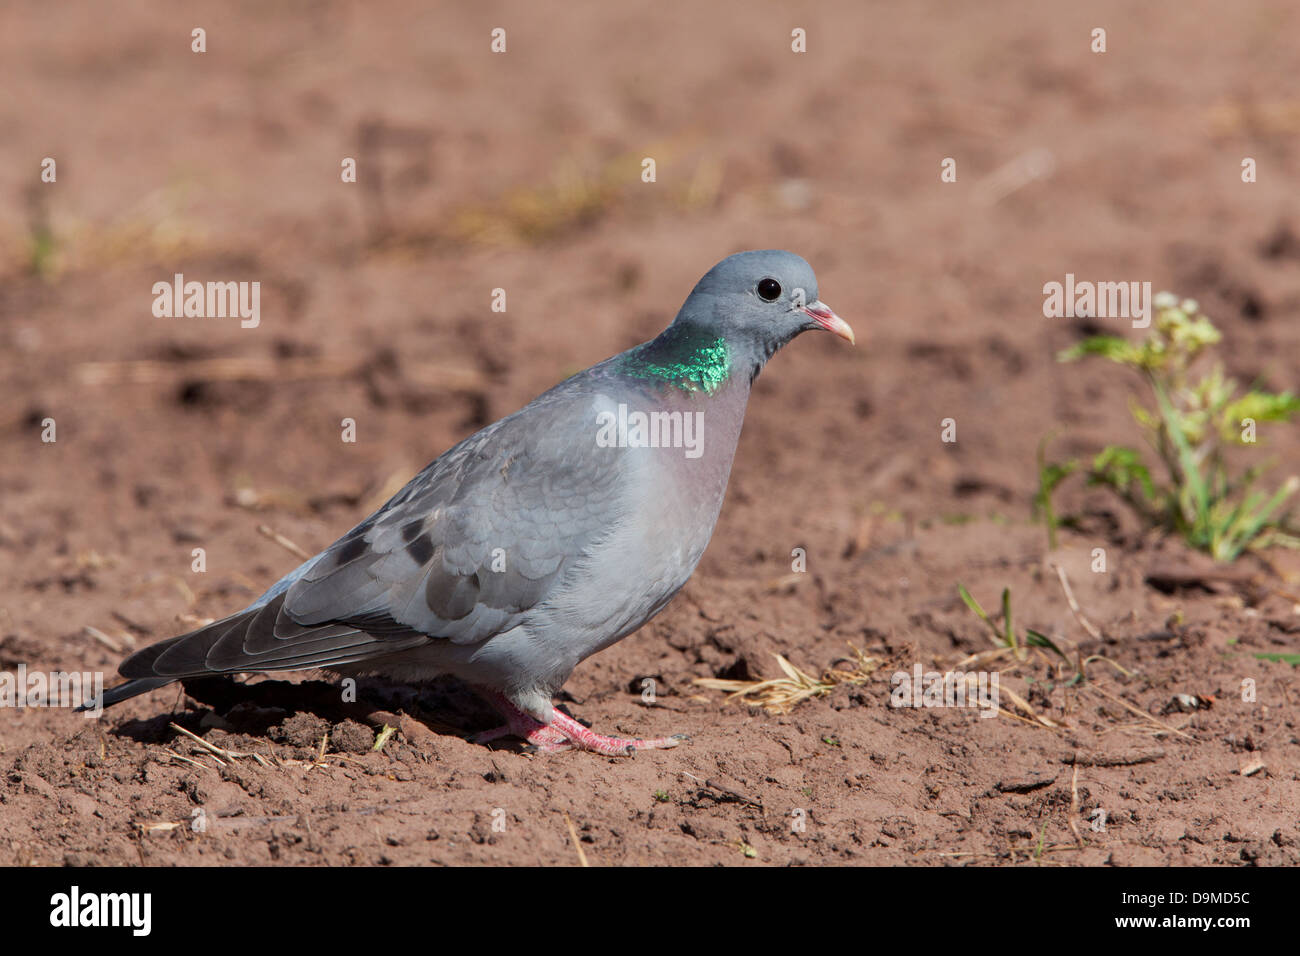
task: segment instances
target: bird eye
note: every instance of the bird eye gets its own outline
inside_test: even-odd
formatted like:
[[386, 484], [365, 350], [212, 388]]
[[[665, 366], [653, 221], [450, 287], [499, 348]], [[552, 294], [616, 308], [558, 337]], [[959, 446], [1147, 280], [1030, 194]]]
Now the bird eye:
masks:
[[781, 295], [782, 289], [780, 283], [774, 279], [769, 277], [761, 279], [757, 286], [757, 292], [760, 298], [768, 302], [774, 301]]

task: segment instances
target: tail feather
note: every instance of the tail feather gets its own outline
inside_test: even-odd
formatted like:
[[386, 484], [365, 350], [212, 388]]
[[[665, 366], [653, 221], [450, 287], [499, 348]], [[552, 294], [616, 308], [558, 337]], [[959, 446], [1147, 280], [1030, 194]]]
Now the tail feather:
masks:
[[135, 679], [105, 690], [99, 699], [75, 708], [76, 713], [99, 708], [107, 707], [173, 682], [171, 678], [153, 678], [151, 679]]
[[264, 605], [253, 607], [188, 633], [142, 648], [121, 663], [119, 673], [130, 680], [103, 693], [102, 705], [106, 707], [182, 678], [254, 672], [302, 670], [333, 667], [358, 662], [429, 642], [427, 636], [410, 631], [377, 636], [342, 622], [325, 622], [307, 627], [296, 622], [283, 610], [284, 594], [279, 594]]

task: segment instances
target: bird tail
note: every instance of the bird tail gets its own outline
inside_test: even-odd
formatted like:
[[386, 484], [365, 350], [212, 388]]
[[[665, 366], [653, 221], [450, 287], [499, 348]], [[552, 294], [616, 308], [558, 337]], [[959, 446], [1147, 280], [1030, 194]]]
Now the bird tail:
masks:
[[227, 674], [331, 668], [379, 656], [428, 642], [427, 636], [408, 631], [382, 635], [369, 634], [344, 622], [327, 622], [317, 625], [299, 625], [283, 610], [285, 596], [281, 593], [266, 603], [245, 610], [185, 634], [142, 648], [122, 662], [118, 673], [131, 680], [108, 690], [83, 710], [99, 705], [105, 707], [180, 679]]
[[84, 704], [75, 708], [75, 712], [82, 712], [107, 707], [173, 682], [171, 678], [153, 678], [151, 679], [135, 679], [105, 690], [101, 697]]

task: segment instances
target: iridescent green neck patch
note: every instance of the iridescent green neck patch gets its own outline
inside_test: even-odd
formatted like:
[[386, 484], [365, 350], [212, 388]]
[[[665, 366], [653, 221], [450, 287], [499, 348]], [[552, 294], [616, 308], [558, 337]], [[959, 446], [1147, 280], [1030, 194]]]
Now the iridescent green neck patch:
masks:
[[631, 377], [654, 380], [690, 393], [701, 392], [711, 396], [728, 380], [731, 370], [731, 360], [725, 340], [721, 337], [689, 327], [679, 328], [673, 325], [656, 339], [630, 351], [620, 363], [620, 371]]

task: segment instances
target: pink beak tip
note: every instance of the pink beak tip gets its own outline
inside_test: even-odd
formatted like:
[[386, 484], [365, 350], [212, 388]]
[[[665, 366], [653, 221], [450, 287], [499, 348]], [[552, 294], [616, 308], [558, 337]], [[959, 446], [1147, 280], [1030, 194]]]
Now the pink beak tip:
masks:
[[817, 301], [804, 307], [802, 311], [812, 317], [821, 328], [849, 341], [851, 345], [856, 345], [856, 338], [853, 329], [829, 307], [819, 301]]

